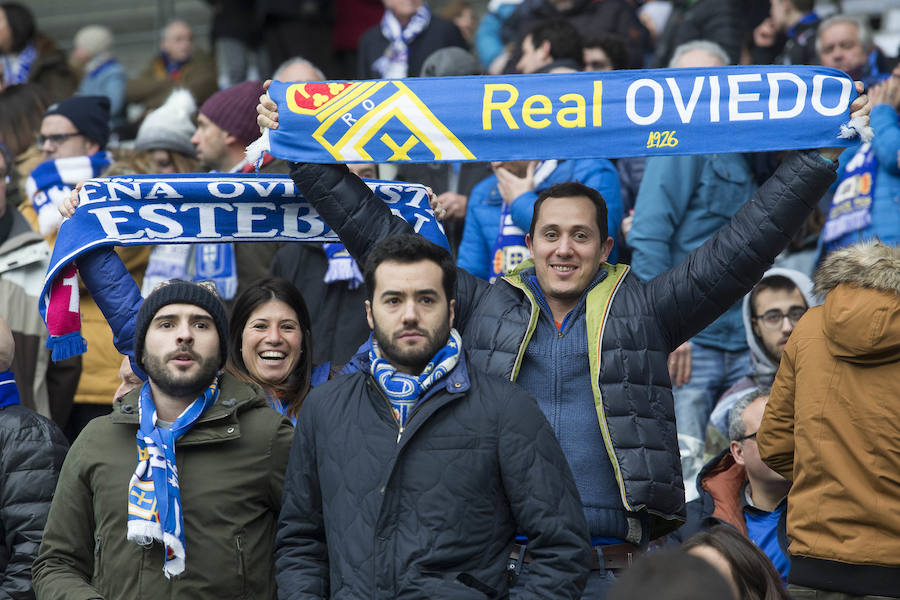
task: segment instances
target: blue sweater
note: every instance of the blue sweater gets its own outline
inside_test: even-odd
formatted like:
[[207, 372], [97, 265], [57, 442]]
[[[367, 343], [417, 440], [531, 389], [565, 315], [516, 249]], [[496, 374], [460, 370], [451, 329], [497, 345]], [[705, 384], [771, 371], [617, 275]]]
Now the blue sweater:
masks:
[[597, 538], [626, 538], [627, 525], [623, 506], [611, 461], [602, 450], [605, 446], [595, 408], [590, 376], [585, 308], [587, 293], [607, 275], [606, 271], [600, 271], [573, 310], [567, 316], [559, 330], [536, 282], [533, 268], [523, 272], [523, 277], [540, 303], [541, 309], [539, 320], [524, 354], [522, 366], [517, 382], [535, 396], [542, 411], [550, 423], [571, 468], [583, 506], [591, 537], [598, 543], [611, 542]]
[[[541, 191], [557, 183], [577, 181], [600, 192], [607, 205], [609, 235], [615, 237], [620, 225], [623, 213], [620, 186], [617, 171], [610, 161], [603, 159], [583, 159], [577, 160], [560, 161], [554, 171], [532, 191], [516, 197], [511, 206], [511, 216], [515, 225], [527, 233], [531, 223], [534, 204]], [[496, 176], [492, 175], [476, 185], [470, 194], [462, 239], [458, 254], [458, 266], [487, 281], [491, 275], [492, 252], [499, 230], [502, 200], [498, 189]], [[607, 261], [614, 264], [617, 260], [617, 249], [615, 246]]]

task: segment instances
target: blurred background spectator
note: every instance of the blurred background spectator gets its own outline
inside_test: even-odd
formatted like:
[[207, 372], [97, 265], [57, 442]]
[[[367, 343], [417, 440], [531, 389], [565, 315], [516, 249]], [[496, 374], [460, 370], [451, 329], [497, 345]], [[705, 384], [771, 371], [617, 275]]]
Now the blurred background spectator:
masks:
[[69, 66], [65, 53], [60, 50], [52, 39], [38, 31], [33, 14], [29, 8], [17, 2], [0, 2], [0, 66], [2, 66], [2, 86], [6, 87], [31, 82], [41, 86], [45, 91], [50, 102], [55, 102], [71, 95], [75, 91], [76, 79]]
[[125, 124], [125, 93], [128, 76], [120, 62], [113, 57], [112, 50], [114, 41], [112, 33], [106, 26], [90, 25], [79, 30], [74, 37], [74, 47], [70, 56], [70, 63], [81, 78], [77, 93], [83, 95], [96, 95], [108, 97], [110, 104], [110, 126], [114, 130]]
[[[248, 4], [255, 4], [263, 46], [267, 52], [270, 67], [274, 67], [295, 56], [300, 56], [309, 60], [328, 73], [332, 67], [333, 55], [331, 47], [333, 22], [334, 22], [333, 3], [326, 0], [256, 0]], [[202, 105], [203, 99], [197, 99]]]
[[162, 31], [159, 52], [153, 57], [139, 76], [129, 81], [126, 94], [128, 102], [140, 104], [146, 111], [159, 108], [175, 87], [184, 87], [190, 90], [197, 102], [202, 103], [217, 90], [217, 76], [214, 60], [208, 52], [195, 46], [193, 32], [189, 24], [183, 21], [177, 20], [168, 24]]
[[466, 41], [455, 24], [433, 14], [425, 0], [384, 0], [385, 11], [380, 23], [366, 31], [359, 40], [358, 77], [362, 79], [385, 78], [401, 78], [418, 75], [425, 61], [434, 51], [450, 46], [467, 47]]

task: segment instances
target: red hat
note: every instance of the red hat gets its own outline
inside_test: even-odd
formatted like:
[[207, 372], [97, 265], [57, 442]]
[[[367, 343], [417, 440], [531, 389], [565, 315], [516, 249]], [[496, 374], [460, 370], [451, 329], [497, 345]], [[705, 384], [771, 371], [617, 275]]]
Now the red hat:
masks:
[[206, 100], [201, 107], [199, 112], [227, 133], [236, 138], [246, 147], [258, 138], [260, 134], [256, 119], [257, 115], [256, 106], [259, 102], [259, 98], [264, 92], [262, 83], [258, 81], [246, 81], [223, 90], [218, 91]]

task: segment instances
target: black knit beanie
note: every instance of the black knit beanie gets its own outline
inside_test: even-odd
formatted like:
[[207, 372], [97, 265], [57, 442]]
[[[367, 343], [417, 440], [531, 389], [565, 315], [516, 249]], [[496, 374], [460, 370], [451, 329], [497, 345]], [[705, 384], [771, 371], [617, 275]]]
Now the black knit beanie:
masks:
[[152, 319], [162, 307], [172, 304], [188, 304], [197, 306], [207, 311], [214, 321], [219, 338], [220, 361], [219, 369], [223, 368], [227, 359], [228, 333], [228, 323], [224, 305], [218, 295], [203, 285], [178, 279], [174, 279], [159, 286], [144, 300], [139, 309], [136, 320], [134, 344], [134, 353], [137, 364], [143, 369], [143, 352], [146, 333]]
[[70, 120], [79, 133], [98, 144], [102, 151], [106, 147], [110, 134], [109, 120], [110, 116], [110, 100], [104, 96], [72, 96], [49, 107], [43, 116], [60, 115]]

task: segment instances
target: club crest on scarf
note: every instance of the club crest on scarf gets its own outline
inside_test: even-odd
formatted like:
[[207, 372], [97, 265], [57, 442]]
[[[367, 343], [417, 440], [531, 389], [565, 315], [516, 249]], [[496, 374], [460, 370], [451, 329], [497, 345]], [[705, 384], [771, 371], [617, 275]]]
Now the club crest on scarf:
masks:
[[287, 106], [294, 113], [314, 115], [326, 109], [331, 105], [336, 103], [339, 98], [348, 94], [351, 88], [356, 84], [344, 82], [322, 82], [318, 83], [302, 83], [290, 85], [286, 93]]
[[455, 329], [451, 329], [449, 338], [445, 346], [439, 350], [418, 376], [401, 373], [382, 356], [380, 348], [374, 336], [370, 336], [371, 348], [369, 354], [370, 362], [370, 373], [391, 404], [394, 416], [401, 428], [405, 427], [416, 405], [423, 395], [458, 364], [462, 345], [460, 336]]
[[155, 541], [163, 542], [165, 548], [164, 572], [167, 578], [178, 575], [184, 571], [186, 555], [183, 515], [175, 453], [175, 442], [190, 429], [207, 409], [214, 404], [218, 396], [217, 378], [168, 428], [159, 427], [149, 383], [143, 383], [139, 398], [139, 428], [137, 432], [137, 466], [129, 484], [128, 505], [127, 539], [143, 546], [149, 546]]

